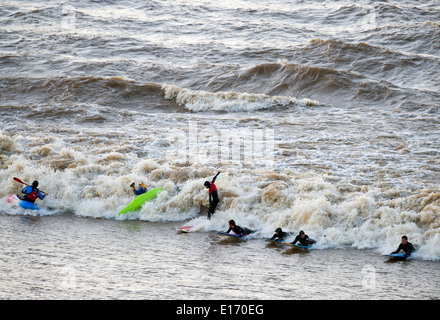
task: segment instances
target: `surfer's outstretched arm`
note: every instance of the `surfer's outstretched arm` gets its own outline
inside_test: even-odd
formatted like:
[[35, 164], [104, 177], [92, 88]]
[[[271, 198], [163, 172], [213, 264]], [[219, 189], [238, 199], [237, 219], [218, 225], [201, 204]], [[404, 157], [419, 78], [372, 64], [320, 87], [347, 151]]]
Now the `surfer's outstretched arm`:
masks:
[[219, 171], [213, 178], [211, 182], [214, 183], [216, 179], [220, 173]]

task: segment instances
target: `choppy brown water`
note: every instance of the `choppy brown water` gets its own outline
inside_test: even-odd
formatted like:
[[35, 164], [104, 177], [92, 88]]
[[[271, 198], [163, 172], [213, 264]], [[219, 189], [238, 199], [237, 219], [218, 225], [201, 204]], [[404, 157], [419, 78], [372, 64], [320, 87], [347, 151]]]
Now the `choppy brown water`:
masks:
[[[195, 245], [201, 256], [208, 245], [217, 248], [215, 230], [224, 229], [229, 218], [259, 230], [255, 240], [232, 248], [246, 251], [256, 265], [266, 260], [258, 254], [266, 245], [261, 241], [279, 227], [296, 232], [303, 228], [318, 241], [318, 250], [305, 257], [311, 266], [324, 256], [333, 255], [345, 260], [355, 256], [359, 264], [349, 270], [355, 275], [368, 259], [377, 259], [381, 270], [391, 267], [420, 268], [419, 263], [430, 270], [421, 281], [435, 284], [437, 261], [440, 257], [439, 118], [440, 93], [439, 88], [440, 32], [439, 1], [341, 1], [329, 3], [318, 1], [173, 1], [131, 2], [85, 1], [63, 4], [53, 1], [5, 1], [0, 8], [0, 211], [6, 225], [36, 215], [8, 205], [5, 198], [22, 187], [11, 179], [16, 176], [27, 182], [38, 178], [41, 188], [51, 195], [39, 203], [38, 221], [43, 224], [55, 222], [49, 242], [61, 237], [70, 218], [93, 229], [135, 224], [147, 234], [153, 229], [168, 230], [174, 236], [174, 227], [181, 224], [202, 224], [204, 232], [175, 239], [191, 239], [187, 245]], [[157, 201], [145, 205], [140, 212], [118, 217], [117, 212], [133, 198], [129, 185], [133, 181], [144, 181], [148, 187], [165, 187]], [[394, 250], [404, 233], [418, 246], [417, 259], [408, 264], [382, 264], [381, 254]], [[218, 171], [227, 172], [229, 177], [218, 183], [221, 199], [216, 218], [209, 222], [205, 220], [208, 199], [202, 183]], [[263, 277], [254, 284], [255, 297], [226, 292], [224, 298], [266, 298], [267, 279]], [[327, 274], [322, 270], [320, 291], [304, 296], [330, 298], [322, 292], [336, 290], [335, 284], [324, 281]], [[51, 287], [34, 296], [27, 291], [21, 296], [3, 290], [2, 297], [53, 297], [57, 291]], [[162, 250], [165, 271], [176, 263], [175, 245], [169, 250]], [[13, 246], [2, 258], [3, 268], [14, 267]], [[88, 297], [120, 297], [121, 291], [106, 295], [104, 288]], [[300, 258], [272, 250], [267, 250], [279, 260]], [[158, 298], [174, 298], [175, 286], [163, 284], [168, 291]], [[103, 246], [108, 255], [118, 249], [119, 240]], [[24, 234], [1, 230], [19, 244]], [[431, 293], [419, 291], [419, 298], [439, 298], [434, 288]], [[363, 298], [355, 293], [339, 293], [338, 298]], [[329, 258], [325, 270], [341, 267]], [[213, 287], [202, 292], [219, 299]], [[55, 255], [56, 263], [62, 264], [66, 257]], [[387, 290], [366, 296], [383, 297]], [[144, 298], [138, 291], [129, 298]], [[14, 287], [27, 286], [18, 279]], [[149, 297], [159, 297], [151, 292], [143, 292]], [[107, 239], [107, 231], [97, 235]], [[2, 288], [11, 280], [3, 279]]]
[[[202, 232], [190, 234], [179, 234], [174, 231], [179, 224], [174, 222], [157, 224], [143, 221], [119, 221], [82, 218], [70, 215], [42, 217], [5, 215], [2, 220], [1, 230], [5, 247], [2, 252], [0, 266], [3, 277], [0, 299], [136, 299], [243, 300], [358, 299], [439, 299], [439, 273], [438, 262], [417, 260], [401, 261], [388, 260], [372, 250], [360, 250], [352, 248], [302, 251], [297, 251], [266, 244], [263, 239], [239, 240], [235, 238], [225, 239], [213, 232]], [[162, 312], [173, 314], [169, 309]]]

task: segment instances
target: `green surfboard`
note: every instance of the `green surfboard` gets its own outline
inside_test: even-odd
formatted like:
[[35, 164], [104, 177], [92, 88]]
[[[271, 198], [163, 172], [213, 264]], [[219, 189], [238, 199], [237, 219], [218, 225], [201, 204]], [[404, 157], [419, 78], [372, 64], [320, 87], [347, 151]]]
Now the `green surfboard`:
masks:
[[150, 190], [143, 194], [139, 195], [132, 200], [127, 206], [120, 211], [119, 211], [118, 215], [125, 214], [129, 212], [132, 212], [140, 210], [142, 205], [146, 202], [152, 200], [157, 197], [158, 193], [164, 189], [162, 187], [158, 187]]

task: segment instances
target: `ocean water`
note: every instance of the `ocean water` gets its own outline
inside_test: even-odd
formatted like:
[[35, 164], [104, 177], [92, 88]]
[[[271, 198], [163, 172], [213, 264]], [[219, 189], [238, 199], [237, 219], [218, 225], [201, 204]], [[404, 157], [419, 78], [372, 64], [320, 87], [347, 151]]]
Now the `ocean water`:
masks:
[[[0, 7], [0, 269], [0, 299], [273, 299], [314, 299], [439, 299], [440, 247], [440, 78], [440, 5], [438, 1], [222, 1], [68, 1], [4, 1]], [[302, 229], [318, 242], [311, 252], [295, 252], [263, 242], [278, 227], [296, 233]], [[29, 183], [36, 179], [49, 196], [38, 202], [39, 212], [13, 207], [6, 198], [22, 189], [13, 176]], [[134, 198], [130, 183], [144, 182], [148, 188], [165, 187], [156, 200], [146, 203], [140, 211], [121, 216], [117, 213]], [[219, 172], [223, 172], [217, 184], [221, 200], [213, 220], [207, 221], [208, 195], [202, 184]], [[403, 234], [418, 248], [413, 260], [392, 262], [381, 255], [396, 249]], [[248, 241], [231, 241], [216, 234], [227, 229], [227, 221], [232, 218], [237, 224], [258, 230]], [[197, 225], [201, 231], [182, 235], [175, 230], [181, 225]], [[240, 288], [224, 285], [230, 281], [240, 284]]]

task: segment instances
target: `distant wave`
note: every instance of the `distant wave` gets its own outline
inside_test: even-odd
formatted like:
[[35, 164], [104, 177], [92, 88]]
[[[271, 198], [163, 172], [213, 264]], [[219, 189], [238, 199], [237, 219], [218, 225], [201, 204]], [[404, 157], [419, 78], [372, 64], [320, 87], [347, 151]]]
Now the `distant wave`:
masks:
[[8, 77], [0, 78], [0, 84], [9, 90], [3, 90], [0, 100], [0, 104], [4, 106], [47, 105], [55, 106], [52, 109], [53, 114], [49, 111], [46, 116], [56, 116], [60, 111], [60, 109], [74, 114], [78, 108], [72, 108], [71, 103], [77, 107], [82, 104], [128, 109], [142, 110], [152, 112], [159, 112], [176, 111], [179, 109], [178, 105], [164, 98], [161, 89], [161, 85], [151, 82], [142, 82], [118, 76], [107, 77], [101, 76], [80, 76], [76, 77], [56, 77], [52, 78]]
[[293, 97], [285, 96], [271, 96], [263, 94], [256, 94], [230, 91], [228, 92], [211, 92], [187, 89], [188, 88], [181, 88], [175, 85], [163, 84], [162, 88], [164, 92], [165, 98], [175, 100], [178, 104], [182, 104], [189, 110], [197, 112], [210, 110], [213, 111], [253, 111], [269, 109], [280, 107], [286, 107], [298, 105], [305, 106], [311, 106], [318, 105], [320, 102], [309, 99], [297, 99]]
[[[222, 64], [191, 68], [190, 74], [183, 78], [184, 70], [177, 68], [169, 70], [169, 66], [155, 65], [145, 71], [158, 76], [153, 78], [132, 79], [118, 75], [112, 76], [93, 75], [70, 77], [66, 76], [44, 77], [6, 76], [0, 78], [0, 86], [8, 89], [1, 92], [0, 103], [4, 105], [33, 105], [57, 103], [86, 103], [128, 109], [140, 109], [151, 112], [199, 112], [208, 110], [229, 112], [267, 110], [296, 106], [335, 105], [346, 108], [360, 105], [364, 107], [375, 106], [399, 108], [414, 110], [431, 106], [433, 101], [440, 101], [439, 80], [434, 75], [438, 67], [439, 57], [407, 53], [362, 43], [352, 43], [336, 40], [313, 39], [306, 45], [296, 51], [298, 62], [282, 58], [275, 62], [265, 62], [248, 66]], [[311, 64], [305, 57], [311, 57], [320, 63]]]

